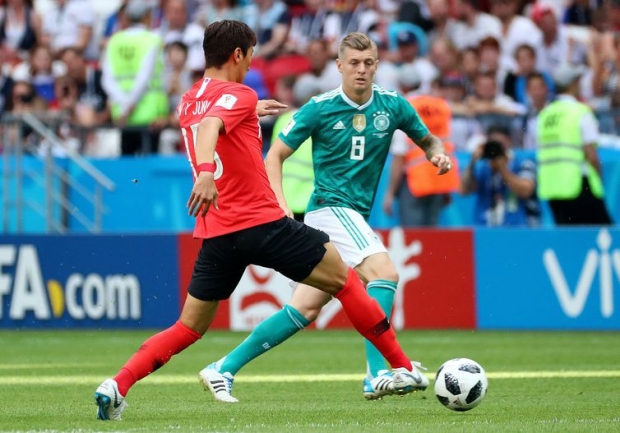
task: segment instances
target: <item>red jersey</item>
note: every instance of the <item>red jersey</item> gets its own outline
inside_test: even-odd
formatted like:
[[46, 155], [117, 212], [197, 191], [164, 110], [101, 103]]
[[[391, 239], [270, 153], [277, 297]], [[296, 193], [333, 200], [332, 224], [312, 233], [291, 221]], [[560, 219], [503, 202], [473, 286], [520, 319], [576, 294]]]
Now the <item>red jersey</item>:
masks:
[[258, 117], [256, 113], [257, 95], [251, 88], [237, 83], [204, 78], [196, 83], [183, 97], [177, 109], [181, 129], [194, 178], [197, 176], [195, 148], [199, 122], [208, 116], [221, 118], [224, 126], [217, 143], [215, 157], [216, 170], [214, 174], [215, 183], [219, 193], [217, 211], [212, 205], [205, 217], [197, 216], [194, 234], [195, 238], [211, 238], [274, 221], [285, 216], [269, 183], [263, 159], [261, 130]]

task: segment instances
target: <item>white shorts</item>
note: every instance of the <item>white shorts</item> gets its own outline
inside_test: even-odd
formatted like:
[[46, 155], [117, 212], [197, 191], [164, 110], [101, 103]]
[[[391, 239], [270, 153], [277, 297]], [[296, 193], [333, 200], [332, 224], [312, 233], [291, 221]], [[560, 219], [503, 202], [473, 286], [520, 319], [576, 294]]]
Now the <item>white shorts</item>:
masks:
[[344, 262], [351, 267], [356, 267], [366, 258], [374, 254], [387, 252], [386, 248], [383, 244], [381, 240], [359, 213], [349, 208], [337, 207], [326, 207], [307, 213], [303, 222], [312, 227], [320, 230], [328, 234], [332, 243], [334, 244]]

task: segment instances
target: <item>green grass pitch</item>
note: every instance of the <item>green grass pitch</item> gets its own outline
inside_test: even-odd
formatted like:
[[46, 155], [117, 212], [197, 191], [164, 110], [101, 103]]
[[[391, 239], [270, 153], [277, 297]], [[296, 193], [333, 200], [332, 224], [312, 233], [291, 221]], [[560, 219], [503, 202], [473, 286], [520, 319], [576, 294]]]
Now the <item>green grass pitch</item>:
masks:
[[620, 432], [620, 332], [518, 332], [416, 331], [399, 332], [399, 338], [407, 353], [427, 366], [430, 379], [442, 361], [456, 357], [469, 357], [484, 365], [489, 377], [488, 397], [477, 408], [465, 413], [452, 412], [440, 405], [430, 388], [424, 392], [370, 402], [364, 400], [361, 391], [364, 368], [363, 343], [353, 331], [305, 331], [250, 364], [237, 375], [233, 392], [241, 403], [230, 405], [216, 402], [197, 382], [197, 372], [205, 365], [219, 358], [244, 338], [244, 333], [212, 332], [160, 370], [135, 386], [128, 395], [129, 406], [120, 422], [96, 422], [93, 392], [102, 380], [112, 375], [151, 333], [130, 331], [0, 331], [0, 432], [7, 432], [262, 432], [508, 432]]

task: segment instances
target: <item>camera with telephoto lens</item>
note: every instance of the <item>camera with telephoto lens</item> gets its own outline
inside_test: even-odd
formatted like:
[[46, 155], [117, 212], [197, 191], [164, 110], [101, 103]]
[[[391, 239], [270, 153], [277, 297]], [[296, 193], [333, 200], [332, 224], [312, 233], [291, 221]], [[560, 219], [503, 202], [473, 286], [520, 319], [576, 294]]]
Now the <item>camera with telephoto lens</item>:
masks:
[[484, 144], [482, 158], [492, 160], [498, 157], [505, 156], [505, 151], [503, 145], [499, 141], [491, 140]]

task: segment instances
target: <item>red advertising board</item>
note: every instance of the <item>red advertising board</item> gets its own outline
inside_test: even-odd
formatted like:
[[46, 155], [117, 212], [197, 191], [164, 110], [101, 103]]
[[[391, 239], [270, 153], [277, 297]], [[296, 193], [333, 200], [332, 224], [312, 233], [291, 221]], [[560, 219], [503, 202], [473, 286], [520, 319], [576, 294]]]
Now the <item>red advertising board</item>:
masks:
[[[379, 232], [400, 275], [400, 281], [391, 322], [396, 329], [444, 329], [449, 328], [474, 329], [476, 325], [473, 254], [473, 233], [469, 230], [403, 230], [398, 228]], [[260, 267], [250, 266], [230, 300], [220, 305], [220, 310], [212, 327], [237, 330], [251, 330], [258, 323], [278, 310], [289, 300], [293, 290], [292, 284], [283, 276], [271, 270]], [[200, 243], [187, 235], [180, 235], [179, 239], [180, 299], [184, 300], [193, 265]], [[333, 328], [345, 328], [351, 326], [339, 302], [334, 300], [326, 305], [314, 325], [318, 329]]]

